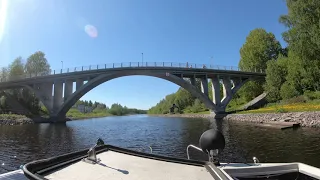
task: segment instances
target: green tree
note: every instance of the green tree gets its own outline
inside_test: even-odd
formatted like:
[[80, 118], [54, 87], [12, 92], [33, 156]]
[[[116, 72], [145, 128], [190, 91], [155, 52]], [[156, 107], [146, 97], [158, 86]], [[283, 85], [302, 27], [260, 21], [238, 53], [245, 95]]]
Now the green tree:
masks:
[[199, 99], [195, 99], [193, 106], [191, 107], [191, 111], [194, 113], [205, 111], [205, 109], [204, 105]]
[[[50, 73], [50, 65], [49, 65], [44, 53], [39, 51], [38, 51], [28, 57], [24, 69], [26, 76], [42, 75], [46, 75]], [[22, 98], [24, 102], [34, 114], [38, 113], [40, 108], [39, 99], [37, 99], [33, 92], [28, 90], [29, 89], [22, 89], [20, 93], [21, 97]]]
[[282, 49], [280, 44], [276, 39], [274, 35], [274, 34], [266, 32], [264, 29], [258, 28], [260, 29], [255, 29], [250, 32], [246, 39], [246, 40], [245, 44], [241, 47], [240, 52], [241, 60], [240, 58], [239, 67], [240, 69], [246, 71], [256, 71], [265, 70], [267, 61], [271, 60], [272, 59], [277, 59], [278, 56]]
[[10, 79], [15, 79], [21, 77], [23, 74], [24, 76], [24, 65], [22, 61], [22, 58], [20, 57], [16, 58], [9, 66], [9, 72], [8, 74]]
[[[8, 70], [8, 78], [12, 80], [18, 79], [25, 74], [24, 73], [24, 65], [21, 57], [18, 57], [9, 65]], [[24, 102], [23, 101], [21, 94], [21, 89], [12, 89], [6, 92], [9, 93], [20, 102]]]
[[[0, 79], [9, 79], [14, 80], [28, 75], [29, 74], [49, 74], [50, 72], [50, 66], [47, 61], [43, 52], [37, 52], [33, 54], [27, 59], [27, 60], [26, 64], [24, 64], [21, 56], [17, 58], [11, 63], [7, 69], [6, 68], [2, 68], [0, 75]], [[17, 89], [12, 89], [7, 91], [7, 93], [11, 94], [14, 99], [15, 97], [17, 101], [26, 108], [30, 110], [33, 114], [39, 114], [41, 108], [40, 107], [40, 103], [39, 101], [34, 94], [34, 93], [25, 88], [19, 88]]]
[[320, 18], [319, 14], [320, 10], [320, 1], [304, 0], [286, 0], [288, 9], [288, 14], [280, 17], [280, 22], [286, 26], [288, 30], [283, 33], [283, 38], [288, 44], [289, 52], [289, 56], [290, 66], [294, 67], [288, 67], [288, 84], [294, 87], [296, 91], [300, 94], [304, 91], [308, 90], [313, 91], [320, 91], [320, 31], [319, 24]]
[[46, 58], [44, 53], [40, 51], [37, 52], [28, 57], [25, 67], [25, 70], [27, 74], [38, 74], [45, 75], [50, 74], [50, 66]]
[[8, 69], [4, 67], [2, 69], [1, 67], [0, 74], [0, 82], [6, 81], [6, 80], [8, 77]]
[[[280, 43], [275, 38], [274, 34], [266, 32], [264, 29], [258, 28], [260, 29], [255, 29], [250, 32], [246, 39], [245, 44], [241, 47], [240, 52], [241, 57], [239, 63], [239, 68], [244, 71], [259, 71], [257, 72], [264, 71], [267, 67], [267, 63], [269, 60], [276, 59], [282, 50]], [[263, 81], [250, 81], [243, 86], [239, 91], [240, 97], [245, 99], [245, 101], [249, 101], [256, 97], [262, 93], [263, 93]]]
[[281, 87], [280, 92], [281, 98], [284, 99], [288, 99], [296, 96], [300, 94], [299, 93], [292, 84], [290, 84], [287, 80]]
[[141, 110], [129, 108], [125, 106], [120, 105], [122, 104], [115, 103], [114, 104], [113, 103], [109, 109], [107, 109], [107, 112], [113, 115], [122, 116], [120, 115], [133, 114], [145, 114], [146, 112], [145, 110]]
[[[176, 106], [177, 106], [181, 109], [183, 109], [190, 105], [192, 105], [195, 99], [192, 95], [191, 93], [190, 93], [186, 90], [182, 88], [178, 88], [180, 89], [175, 93], [174, 104], [176, 104]], [[172, 104], [171, 105], [172, 107]]]
[[267, 62], [266, 77], [266, 82], [264, 88], [268, 93], [268, 100], [272, 102], [273, 102], [277, 101], [281, 99], [280, 90], [282, 85], [286, 80], [285, 78], [287, 74], [287, 64], [288, 58], [282, 56], [280, 57], [279, 57], [277, 61], [269, 61]]
[[5, 96], [1, 96], [0, 99], [0, 109], [4, 112], [6, 112], [7, 107], [7, 103], [6, 98]]
[[79, 100], [74, 104], [78, 106], [79, 105], [83, 104], [83, 101]]
[[93, 108], [97, 108], [99, 104], [99, 103], [95, 101], [93, 104]]
[[92, 101], [90, 100], [88, 104], [88, 106], [92, 107], [93, 105]]

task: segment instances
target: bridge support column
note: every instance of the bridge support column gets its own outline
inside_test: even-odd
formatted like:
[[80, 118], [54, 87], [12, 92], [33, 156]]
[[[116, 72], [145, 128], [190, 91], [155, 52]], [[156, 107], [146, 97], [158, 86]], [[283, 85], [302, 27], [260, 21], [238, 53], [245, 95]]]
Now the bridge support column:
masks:
[[219, 76], [216, 76], [211, 79], [212, 83], [212, 91], [213, 103], [218, 107], [222, 106], [221, 105], [220, 89]]
[[190, 77], [190, 81], [193, 86], [197, 85], [196, 84], [196, 80], [193, 76], [191, 79]]
[[63, 88], [63, 82], [59, 81], [55, 81], [57, 82], [54, 82], [54, 89], [53, 104], [53, 111], [54, 113], [59, 109], [63, 102], [62, 96]]
[[233, 81], [233, 87], [231, 88], [232, 92], [232, 94], [234, 94], [241, 88], [243, 84], [249, 80], [250, 79], [244, 79], [239, 78], [231, 80]]
[[73, 91], [73, 81], [71, 80], [67, 80], [65, 81], [64, 96], [64, 101], [65, 101], [72, 95]]
[[202, 93], [203, 93], [208, 97], [209, 97], [208, 94], [208, 79], [206, 78], [201, 78], [201, 89]]
[[223, 96], [224, 96], [222, 100], [222, 106], [225, 107], [228, 105], [224, 103], [226, 103], [230, 102], [228, 100], [230, 99], [231, 101], [231, 99], [233, 95], [232, 96], [232, 92], [231, 87], [232, 89], [230, 77], [223, 77], [222, 81], [223, 83], [222, 82], [223, 88]]
[[83, 86], [84, 82], [82, 79], [77, 79], [76, 82], [76, 90], [80, 89], [81, 86]]

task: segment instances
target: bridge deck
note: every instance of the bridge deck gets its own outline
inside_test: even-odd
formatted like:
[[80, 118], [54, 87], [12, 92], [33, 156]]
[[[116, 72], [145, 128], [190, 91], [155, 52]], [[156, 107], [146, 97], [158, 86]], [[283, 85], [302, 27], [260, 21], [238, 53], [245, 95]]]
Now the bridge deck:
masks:
[[24, 84], [33, 83], [38, 83], [50, 81], [61, 80], [73, 79], [84, 78], [88, 78], [91, 76], [95, 76], [101, 74], [113, 73], [121, 71], [121, 72], [126, 71], [131, 75], [133, 71], [137, 71], [137, 75], [143, 75], [143, 71], [144, 72], [169, 73], [181, 77], [189, 78], [192, 77], [197, 77], [197, 78], [205, 76], [210, 77], [215, 75], [233, 77], [243, 77], [247, 78], [251, 77], [258, 78], [264, 78], [266, 73], [256, 72], [250, 72], [235, 70], [225, 69], [227, 70], [219, 69], [205, 69], [201, 68], [165, 67], [123, 67], [121, 68], [114, 68], [83, 70], [68, 72], [51, 72], [51, 74], [43, 75], [24, 75], [21, 77], [17, 77], [10, 80], [0, 80], [0, 88], [2, 89], [9, 88], [13, 88]]

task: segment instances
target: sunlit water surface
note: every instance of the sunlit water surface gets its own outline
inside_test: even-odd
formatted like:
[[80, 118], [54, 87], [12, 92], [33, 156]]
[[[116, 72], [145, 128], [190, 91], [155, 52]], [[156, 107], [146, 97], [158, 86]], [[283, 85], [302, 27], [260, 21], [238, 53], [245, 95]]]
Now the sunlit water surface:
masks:
[[[153, 153], [175, 157], [186, 158], [186, 149], [187, 145], [192, 144], [198, 145], [199, 138], [204, 131], [211, 128], [221, 129], [226, 139], [226, 147], [220, 157], [221, 161], [226, 162], [252, 162], [252, 157], [255, 156], [262, 162], [295, 162], [297, 161], [320, 167], [320, 130], [306, 128], [282, 130], [258, 127], [248, 124], [223, 121], [217, 125], [214, 121], [207, 119], [177, 118], [152, 117], [145, 115], [135, 115], [133, 116], [111, 117], [74, 121], [63, 124], [39, 124], [15, 126], [0, 126], [0, 173], [4, 173], [16, 169], [21, 165], [33, 160], [45, 158], [88, 148], [93, 145], [99, 137], [103, 139], [105, 143], [140, 151], [150, 152], [148, 146], [152, 147]], [[199, 152], [191, 150], [191, 157], [196, 159], [198, 158], [202, 159], [206, 157]]]

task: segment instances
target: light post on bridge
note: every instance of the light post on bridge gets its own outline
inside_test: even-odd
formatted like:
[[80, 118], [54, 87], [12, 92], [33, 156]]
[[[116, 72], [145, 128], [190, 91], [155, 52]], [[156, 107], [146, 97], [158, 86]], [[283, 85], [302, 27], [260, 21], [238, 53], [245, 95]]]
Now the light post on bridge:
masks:
[[62, 70], [63, 68], [63, 61], [61, 61], [62, 65]]
[[142, 55], [142, 67], [143, 65], [143, 53], [141, 53]]

